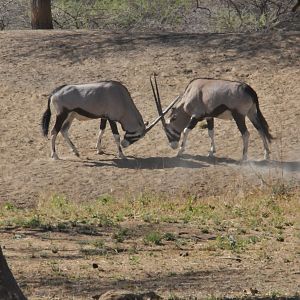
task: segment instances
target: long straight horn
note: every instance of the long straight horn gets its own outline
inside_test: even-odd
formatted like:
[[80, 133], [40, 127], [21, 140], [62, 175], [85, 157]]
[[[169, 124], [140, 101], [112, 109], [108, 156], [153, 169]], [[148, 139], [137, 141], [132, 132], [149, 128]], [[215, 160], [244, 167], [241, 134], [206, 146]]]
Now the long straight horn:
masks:
[[[159, 105], [159, 101], [155, 90], [154, 87], [152, 79], [152, 75], [150, 75], [150, 82], [154, 98], [157, 109], [159, 113], [160, 116], [161, 114], [161, 106]], [[155, 77], [155, 74], [154, 75]]]
[[158, 87], [156, 78], [156, 74], [154, 74], [154, 78], [156, 91], [157, 98], [158, 108], [159, 115], [162, 116], [161, 120], [164, 128], [165, 130], [166, 124], [166, 123], [162, 109], [160, 97]]
[[180, 98], [181, 100], [181, 95], [180, 95], [178, 96], [177, 96], [165, 110], [161, 112], [161, 115], [154, 120], [146, 129], [145, 131], [146, 133], [156, 125], [164, 116], [179, 100]]

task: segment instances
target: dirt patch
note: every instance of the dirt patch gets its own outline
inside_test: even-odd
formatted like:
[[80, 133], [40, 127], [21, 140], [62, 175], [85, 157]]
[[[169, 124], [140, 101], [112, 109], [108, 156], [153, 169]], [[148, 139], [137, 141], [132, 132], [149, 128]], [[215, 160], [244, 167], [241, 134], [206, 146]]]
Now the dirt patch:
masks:
[[[154, 291], [165, 299], [170, 299], [171, 295], [186, 299], [193, 297], [197, 299], [205, 299], [210, 296], [221, 297], [266, 296], [278, 293], [288, 296], [296, 295], [300, 285], [297, 283], [299, 258], [295, 254], [296, 246], [291, 235], [287, 237], [285, 243], [275, 244], [271, 241], [252, 247], [251, 251], [237, 253], [227, 250], [207, 251], [207, 245], [217, 237], [213, 235], [201, 233], [197, 227], [182, 225], [148, 225], [135, 223], [123, 225], [133, 229], [128, 239], [122, 243], [112, 243], [112, 231], [101, 230], [93, 236], [74, 233], [67, 233], [28, 231], [1, 232], [2, 241], [5, 245], [5, 252], [24, 291], [34, 299], [89, 299], [93, 296], [100, 295], [110, 290]], [[145, 245], [143, 238], [147, 232], [158, 231], [174, 233], [175, 241], [164, 241], [159, 245]], [[100, 239], [105, 246], [101, 248], [94, 247]]]
[[[300, 109], [298, 103], [299, 88], [295, 80], [300, 74], [297, 64], [299, 35], [295, 32], [250, 35], [188, 34], [112, 35], [86, 31], [60, 31], [46, 32], [17, 31], [3, 33], [1, 37], [1, 126], [2, 130], [1, 147], [1, 163], [2, 171], [0, 201], [16, 201], [20, 203], [32, 204], [46, 190], [65, 194], [72, 199], [82, 201], [94, 198], [104, 193], [138, 192], [144, 189], [151, 189], [177, 192], [183, 189], [196, 192], [202, 189], [204, 193], [214, 193], [213, 189], [222, 190], [224, 184], [231, 185], [240, 177], [246, 178], [252, 183], [258, 182], [251, 169], [240, 166], [238, 162], [241, 156], [241, 139], [235, 123], [217, 120], [216, 129], [217, 161], [206, 160], [209, 143], [206, 131], [196, 129], [191, 134], [186, 158], [174, 159], [175, 153], [169, 147], [160, 125], [142, 140], [125, 151], [129, 159], [126, 163], [115, 158], [116, 150], [109, 131], [105, 136], [104, 142], [106, 155], [100, 156], [96, 154], [95, 145], [99, 121], [75, 122], [70, 131], [81, 154], [80, 160], [72, 156], [63, 140], [57, 147], [62, 160], [56, 163], [49, 159], [49, 142], [40, 135], [40, 118], [46, 107], [46, 95], [55, 87], [64, 83], [94, 82], [100, 80], [113, 79], [125, 82], [145, 120], [152, 120], [156, 115], [148, 78], [153, 71], [158, 72], [163, 103], [167, 105], [178, 93], [182, 92], [192, 77], [213, 77], [247, 81], [258, 93], [262, 110], [276, 139], [272, 146], [272, 159], [274, 163], [265, 164], [267, 172], [288, 165], [293, 167], [283, 169], [283, 177], [299, 177], [299, 139], [298, 130]], [[262, 159], [262, 146], [258, 134], [249, 123], [251, 136], [249, 157], [258, 168], [257, 160]]]
[[[111, 34], [94, 31], [9, 31], [0, 34], [0, 124], [1, 128], [0, 151], [1, 174], [0, 183], [0, 203], [12, 203], [20, 207], [34, 207], [40, 198], [53, 194], [64, 195], [73, 202], [91, 201], [107, 193], [116, 196], [137, 195], [146, 191], [154, 191], [160, 193], [205, 196], [220, 195], [229, 191], [240, 193], [277, 179], [296, 186], [300, 179], [300, 156], [299, 127], [300, 114], [299, 95], [299, 32], [276, 32], [264, 34]], [[199, 245], [208, 239], [205, 235], [182, 249], [177, 249], [172, 243], [145, 250], [142, 263], [134, 264], [126, 251], [96, 261], [102, 268], [92, 269], [93, 256], [86, 257], [80, 254], [79, 240], [91, 238], [77, 234], [73, 236], [54, 233], [22, 232], [17, 244], [13, 239], [19, 232], [1, 232], [1, 240], [6, 246], [6, 254], [19, 280], [28, 286], [28, 295], [32, 295], [32, 299], [51, 299], [56, 296], [60, 299], [84, 299], [116, 287], [143, 290], [152, 289], [169, 298], [173, 292], [185, 297], [189, 296], [206, 297], [211, 294], [224, 295], [240, 295], [254, 287], [265, 294], [279, 286], [288, 295], [293, 295], [297, 290], [295, 264], [285, 263], [279, 253], [286, 253], [290, 251], [288, 242], [281, 245], [280, 249], [274, 249], [274, 261], [261, 260], [258, 254], [253, 256], [247, 253], [238, 260], [229, 258], [209, 256], [199, 249]], [[122, 81], [128, 88], [145, 121], [150, 120], [157, 116], [148, 78], [153, 71], [158, 72], [162, 101], [165, 106], [181, 92], [193, 77], [210, 77], [246, 81], [258, 92], [261, 109], [276, 139], [271, 146], [271, 162], [262, 161], [263, 147], [257, 132], [249, 122], [250, 139], [249, 152], [250, 163], [240, 165], [242, 146], [239, 132], [233, 122], [216, 120], [216, 135], [217, 159], [211, 160], [206, 157], [209, 147], [207, 132], [198, 128], [191, 132], [186, 153], [182, 158], [175, 158], [176, 153], [168, 147], [166, 138], [160, 124], [142, 140], [125, 150], [128, 160], [121, 160], [116, 157], [117, 152], [110, 131], [106, 133], [104, 139], [105, 155], [96, 155], [95, 147], [99, 125], [98, 121], [74, 122], [70, 134], [80, 153], [80, 158], [73, 157], [62, 138], [58, 138], [58, 151], [61, 161], [50, 160], [50, 141], [41, 137], [40, 120], [43, 112], [46, 108], [47, 94], [56, 87], [65, 83], [84, 83], [110, 79]], [[60, 244], [67, 251], [52, 253], [50, 244]], [[34, 258], [37, 247], [47, 252], [44, 261], [39, 250], [39, 259]], [[32, 266], [30, 273], [23, 271], [24, 261]], [[177, 225], [172, 226], [172, 231], [180, 230]], [[191, 228], [187, 225], [188, 235], [191, 236]], [[189, 256], [179, 254], [185, 251]], [[263, 287], [257, 282], [264, 282]]]

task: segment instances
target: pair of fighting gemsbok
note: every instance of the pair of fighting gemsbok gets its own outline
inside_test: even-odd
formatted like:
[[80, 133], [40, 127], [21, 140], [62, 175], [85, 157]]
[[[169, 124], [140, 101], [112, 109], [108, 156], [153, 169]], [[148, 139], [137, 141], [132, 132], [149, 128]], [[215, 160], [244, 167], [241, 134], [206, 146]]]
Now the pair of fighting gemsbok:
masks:
[[[50, 104], [52, 103], [56, 110], [56, 120], [51, 133], [51, 155], [52, 159], [58, 159], [55, 147], [56, 136], [60, 132], [76, 156], [80, 155], [68, 135], [68, 131], [74, 119], [83, 120], [101, 118], [97, 147], [98, 153], [102, 153], [101, 146], [101, 141], [108, 119], [115, 139], [120, 157], [125, 158], [121, 146], [125, 148], [143, 137], [155, 124], [161, 120], [171, 147], [177, 149], [182, 134], [183, 136], [178, 156], [184, 152], [188, 134], [196, 125], [200, 121], [206, 119], [208, 131], [211, 142], [209, 156], [213, 156], [216, 151], [214, 140], [214, 118], [229, 119], [234, 119], [242, 135], [243, 143], [243, 151], [242, 160], [247, 160], [249, 134], [245, 122], [246, 115], [258, 131], [263, 142], [265, 159], [269, 159], [270, 150], [268, 144], [273, 138], [269, 131], [269, 127], [260, 110], [257, 94], [248, 84], [240, 82], [205, 78], [192, 80], [186, 88], [183, 94], [178, 96], [163, 112], [155, 74], [154, 76], [155, 88], [151, 76], [150, 80], [159, 116], [147, 128], [140, 113], [136, 107], [126, 87], [117, 81], [105, 81], [98, 83], [60, 86], [53, 91], [48, 99], [48, 106], [42, 117], [42, 128], [44, 136], [48, 135], [51, 113]], [[120, 143], [120, 136], [117, 127], [116, 122], [120, 123], [125, 132], [124, 139]], [[166, 122], [164, 116], [172, 108], [168, 121]]]

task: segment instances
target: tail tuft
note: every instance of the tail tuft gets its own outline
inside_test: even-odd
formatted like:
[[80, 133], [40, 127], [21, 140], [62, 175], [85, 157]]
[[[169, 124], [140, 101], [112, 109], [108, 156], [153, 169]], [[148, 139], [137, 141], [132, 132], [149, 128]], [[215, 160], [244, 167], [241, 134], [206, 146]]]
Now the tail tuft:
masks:
[[268, 124], [266, 120], [262, 114], [259, 108], [259, 106], [257, 106], [257, 118], [260, 125], [261, 129], [263, 133], [267, 139], [270, 144], [271, 142], [271, 140], [275, 138], [270, 134], [269, 128]]
[[51, 96], [49, 96], [48, 101], [48, 106], [42, 117], [41, 123], [42, 131], [43, 134], [46, 138], [48, 135], [49, 127], [51, 116], [51, 111], [50, 106]]

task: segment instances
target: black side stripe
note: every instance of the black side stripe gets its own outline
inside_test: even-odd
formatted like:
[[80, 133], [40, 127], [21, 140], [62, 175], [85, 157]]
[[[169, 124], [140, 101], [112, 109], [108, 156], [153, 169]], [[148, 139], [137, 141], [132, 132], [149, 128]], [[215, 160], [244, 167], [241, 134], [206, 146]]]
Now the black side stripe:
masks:
[[81, 115], [88, 118], [95, 119], [101, 118], [101, 116], [97, 115], [94, 114], [84, 110], [80, 108], [76, 108], [71, 111], [73, 111], [79, 114], [80, 115]]

